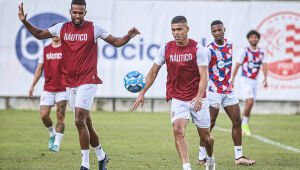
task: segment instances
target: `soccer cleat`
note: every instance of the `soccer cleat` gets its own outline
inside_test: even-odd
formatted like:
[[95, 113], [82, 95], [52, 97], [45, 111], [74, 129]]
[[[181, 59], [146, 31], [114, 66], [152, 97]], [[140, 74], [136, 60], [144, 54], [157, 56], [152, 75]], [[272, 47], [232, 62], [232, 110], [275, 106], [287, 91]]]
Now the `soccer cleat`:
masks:
[[81, 166], [80, 170], [91, 170], [83, 166]]
[[55, 140], [55, 136], [53, 136], [49, 138], [48, 148], [50, 151], [53, 146]]
[[250, 160], [246, 157], [245, 156], [241, 156], [241, 157], [235, 160], [234, 163], [236, 166], [243, 165], [245, 166], [249, 166], [254, 164], [257, 162], [254, 160]]
[[206, 158], [205, 158], [201, 160], [198, 159], [198, 160], [197, 164], [202, 165], [206, 165]]
[[57, 145], [53, 145], [53, 147], [49, 150], [56, 152], [60, 151], [59, 150], [59, 146]]
[[105, 158], [103, 160], [99, 161], [98, 160], [99, 166], [99, 170], [107, 170], [106, 166], [109, 160], [109, 155], [105, 154]]
[[212, 159], [207, 159], [206, 164], [206, 170], [215, 170], [215, 163], [214, 158], [210, 158]]
[[249, 129], [248, 125], [244, 124], [246, 125], [242, 125], [242, 134], [245, 135], [250, 136], [251, 134], [251, 133]]

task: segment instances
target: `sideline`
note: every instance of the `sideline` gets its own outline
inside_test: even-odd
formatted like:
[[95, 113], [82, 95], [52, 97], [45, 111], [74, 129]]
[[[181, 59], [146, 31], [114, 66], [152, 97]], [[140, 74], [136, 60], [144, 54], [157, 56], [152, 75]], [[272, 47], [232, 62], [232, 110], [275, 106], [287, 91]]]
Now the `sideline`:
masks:
[[[271, 140], [258, 135], [251, 134], [249, 137], [251, 137], [255, 139], [263, 142], [266, 143], [282, 148], [286, 150], [294, 151], [295, 152], [300, 153], [300, 149], [292, 147], [292, 146], [285, 145], [278, 142], [273, 141]], [[214, 129], [225, 132], [227, 132], [231, 133], [231, 129], [227, 129], [216, 126], [215, 125]]]

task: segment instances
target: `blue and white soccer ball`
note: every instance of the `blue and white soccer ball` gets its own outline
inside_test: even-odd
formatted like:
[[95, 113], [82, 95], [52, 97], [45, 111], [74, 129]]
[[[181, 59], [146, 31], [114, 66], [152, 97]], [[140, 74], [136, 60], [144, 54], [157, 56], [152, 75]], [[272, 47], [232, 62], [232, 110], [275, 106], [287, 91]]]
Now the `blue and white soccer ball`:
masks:
[[137, 71], [132, 71], [128, 73], [124, 78], [124, 85], [125, 87], [129, 92], [136, 93], [142, 90], [145, 86], [145, 78], [143, 74]]

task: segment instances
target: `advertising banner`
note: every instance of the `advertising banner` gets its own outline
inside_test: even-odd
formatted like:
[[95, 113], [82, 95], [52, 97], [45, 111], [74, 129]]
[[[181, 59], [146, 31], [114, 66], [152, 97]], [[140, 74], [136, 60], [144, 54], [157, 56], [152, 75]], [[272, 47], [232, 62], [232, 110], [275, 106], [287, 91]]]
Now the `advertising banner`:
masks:
[[[261, 70], [258, 80], [257, 100], [267, 100], [300, 101], [300, 2], [227, 2], [167, 1], [131, 1], [117, 0], [113, 1], [95, 0], [87, 0], [87, 14], [85, 19], [97, 23], [111, 34], [118, 37], [126, 35], [130, 28], [135, 27], [139, 29], [141, 33], [124, 46], [117, 49], [98, 38], [98, 75], [103, 80], [103, 84], [99, 85], [95, 97], [105, 97], [109, 98], [116, 97], [134, 97], [138, 95], [128, 92], [124, 87], [124, 76], [129, 72], [135, 70], [141, 72], [146, 76], [153, 64], [154, 57], [161, 45], [173, 40], [171, 29], [171, 21], [174, 16], [181, 15], [186, 16], [190, 28], [188, 36], [205, 46], [213, 41], [210, 28], [211, 21], [218, 19], [222, 21], [226, 30], [225, 37], [233, 43], [233, 66], [241, 50], [249, 45], [246, 35], [251, 29], [255, 29], [261, 33], [259, 46], [266, 51], [268, 63], [268, 88], [262, 88], [263, 74]], [[51, 43], [51, 39], [43, 40], [37, 40], [28, 32], [18, 18], [18, 6], [21, 1], [13, 0], [0, 0], [1, 9], [0, 11], [2, 40], [0, 42], [0, 96], [27, 96], [34, 77], [34, 73], [38, 63], [38, 58], [42, 53], [45, 46]], [[24, 0], [24, 11], [28, 14], [27, 19], [35, 26], [45, 29], [49, 27], [54, 23], [70, 21], [70, 1], [52, 0]], [[154, 84], [147, 93], [145, 97], [164, 98], [166, 93], [166, 80], [167, 74], [165, 65], [160, 71]], [[43, 89], [43, 77], [34, 90], [34, 95], [39, 96]], [[235, 84], [235, 90], [239, 95], [239, 78], [241, 74], [239, 71]]]

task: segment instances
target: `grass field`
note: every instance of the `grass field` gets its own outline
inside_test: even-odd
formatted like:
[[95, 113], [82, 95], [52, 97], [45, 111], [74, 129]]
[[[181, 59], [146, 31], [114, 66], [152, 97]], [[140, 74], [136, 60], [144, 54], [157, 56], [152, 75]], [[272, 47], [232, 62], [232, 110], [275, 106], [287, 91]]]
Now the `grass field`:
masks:
[[[108, 165], [108, 169], [123, 170], [128, 169], [132, 170], [139, 169], [168, 170], [181, 170], [181, 164], [175, 148], [173, 134], [169, 114], [165, 113], [114, 112], [92, 112], [92, 117], [94, 125], [99, 134], [104, 151], [110, 155], [111, 159]], [[47, 170], [51, 170], [55, 169], [62, 170], [79, 169], [81, 161], [81, 155], [77, 132], [74, 122], [74, 113], [68, 112], [66, 116], [66, 127], [65, 134], [62, 140], [60, 152], [56, 153], [50, 152], [47, 148], [49, 134], [43, 126], [39, 116], [39, 111], [3, 110], [0, 113], [0, 169], [24, 169], [32, 170], [36, 169]], [[218, 165], [216, 169], [222, 169], [226, 170], [231, 169], [255, 169], [259, 170], [264, 169], [282, 169], [291, 170], [300, 169], [300, 153], [286, 150], [260, 141], [250, 137], [243, 137], [243, 149], [244, 155], [258, 161], [253, 167], [237, 167], [233, 166], [233, 160], [234, 154], [231, 133], [220, 131], [216, 129], [212, 133], [215, 138], [215, 153], [216, 161]], [[250, 122], [252, 133], [295, 148], [300, 148], [300, 115], [253, 115]], [[196, 164], [198, 153], [198, 147], [199, 139], [194, 125], [189, 122], [186, 135], [189, 145], [189, 152], [190, 160], [193, 169], [206, 169]], [[218, 127], [229, 129], [231, 128], [231, 123], [225, 114], [220, 114], [217, 123]], [[97, 169], [97, 162], [95, 154], [91, 149], [90, 157], [91, 170]], [[51, 117], [55, 119], [55, 114], [53, 111]]]

